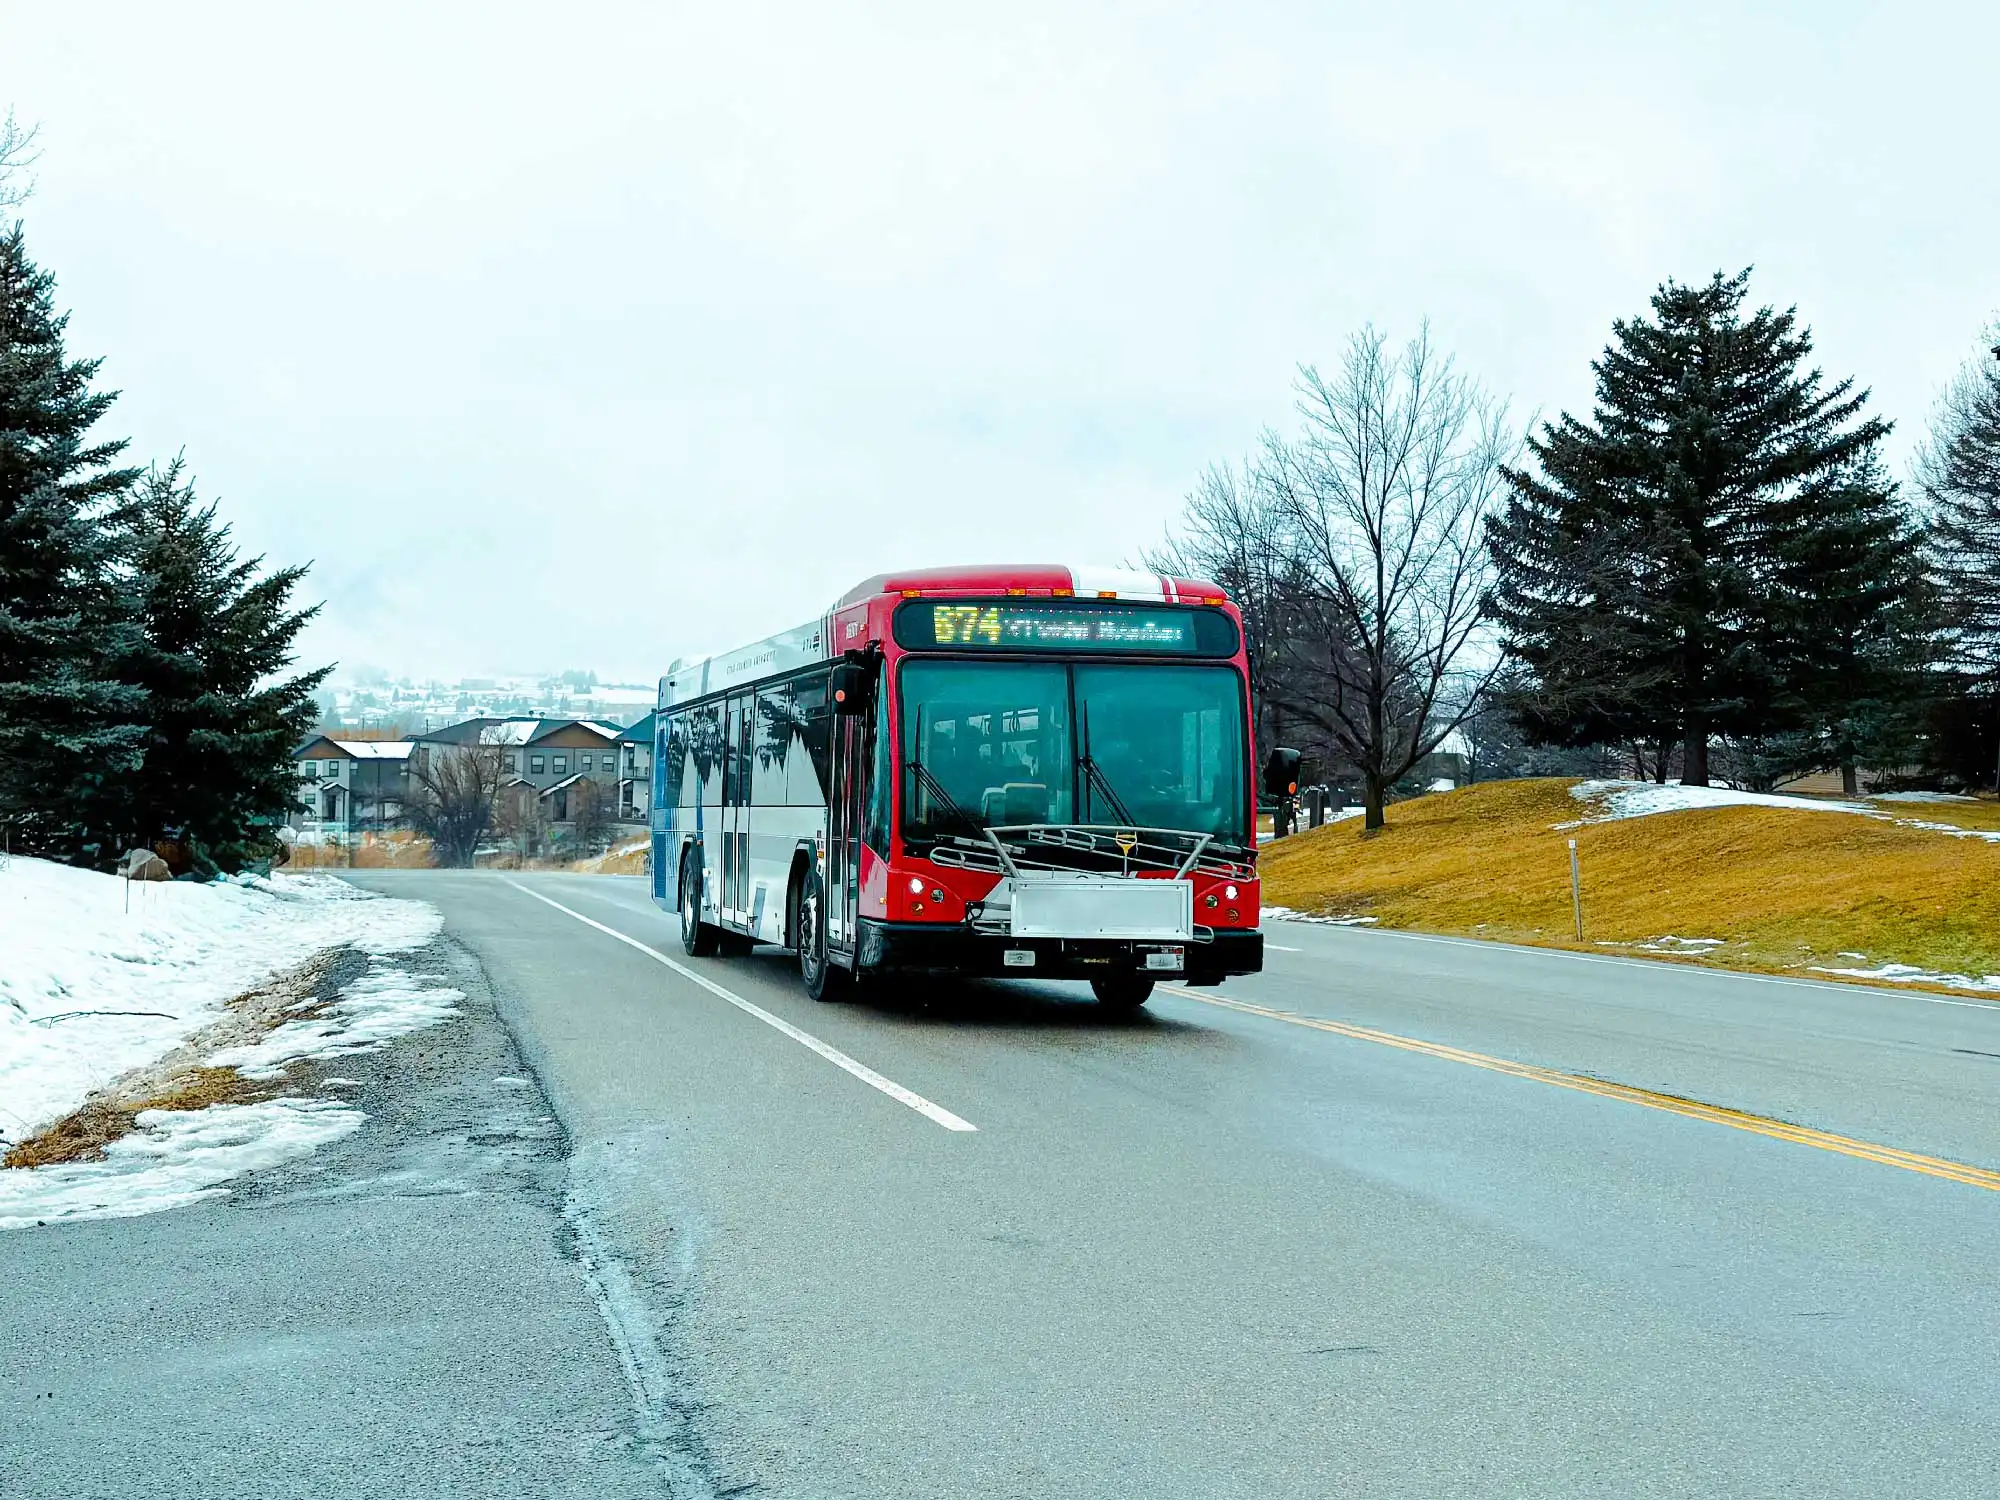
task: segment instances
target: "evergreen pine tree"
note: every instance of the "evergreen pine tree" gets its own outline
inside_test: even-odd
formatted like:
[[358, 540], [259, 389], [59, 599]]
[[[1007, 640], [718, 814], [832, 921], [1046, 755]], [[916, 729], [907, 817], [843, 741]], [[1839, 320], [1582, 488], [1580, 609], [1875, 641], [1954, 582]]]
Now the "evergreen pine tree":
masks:
[[1784, 595], [1813, 585], [1796, 570], [1795, 527], [1817, 525], [1818, 510], [1867, 463], [1888, 426], [1860, 415], [1866, 396], [1846, 380], [1822, 389], [1820, 373], [1802, 368], [1812, 346], [1792, 311], [1743, 313], [1749, 272], [1694, 287], [1665, 283], [1652, 299], [1653, 317], [1617, 321], [1613, 340], [1597, 363], [1594, 421], [1565, 414], [1529, 443], [1540, 473], [1509, 470], [1510, 502], [1489, 530], [1498, 576], [1490, 604], [1531, 684], [1514, 702], [1526, 731], [1539, 742], [1571, 745], [1672, 736], [1683, 745], [1684, 782], [1707, 785], [1711, 735], [1758, 737], [1800, 728], [1806, 716], [1807, 685], [1784, 675], [1819, 652], [1805, 636], [1823, 626]]
[[1802, 488], [1779, 511], [1772, 616], [1766, 623], [1766, 649], [1781, 685], [1777, 708], [1797, 725], [1778, 744], [1774, 769], [1782, 776], [1838, 767], [1848, 795], [1858, 792], [1857, 766], [1898, 766], [1912, 757], [1931, 654], [1932, 595], [1925, 582], [1921, 532], [1880, 466], [1871, 460]]
[[130, 646], [131, 628], [119, 573], [121, 513], [137, 471], [116, 466], [123, 441], [91, 441], [89, 434], [116, 398], [91, 388], [99, 361], [70, 361], [64, 346], [65, 317], [53, 308], [53, 278], [29, 259], [19, 223], [0, 231], [0, 822], [15, 849], [106, 865], [118, 855], [110, 833], [90, 812], [137, 759], [139, 694], [109, 677], [105, 665]]
[[1970, 678], [1990, 692], [2000, 692], [2000, 343], [1988, 358], [1964, 369], [1948, 390], [1934, 418], [1932, 436], [1919, 466], [1922, 487], [1932, 511], [1933, 558], [1947, 602], [1954, 661]]
[[142, 764], [123, 783], [119, 817], [134, 841], [173, 838], [186, 843], [198, 868], [231, 871], [271, 853], [277, 826], [297, 803], [295, 747], [310, 732], [318, 712], [313, 695], [331, 668], [285, 677], [297, 635], [318, 609], [291, 610], [289, 597], [308, 569], [292, 566], [261, 575], [262, 559], [241, 560], [212, 504], [200, 505], [179, 457], [139, 481], [131, 513], [133, 587], [142, 639], [121, 664], [120, 673], [144, 692], [147, 724]]

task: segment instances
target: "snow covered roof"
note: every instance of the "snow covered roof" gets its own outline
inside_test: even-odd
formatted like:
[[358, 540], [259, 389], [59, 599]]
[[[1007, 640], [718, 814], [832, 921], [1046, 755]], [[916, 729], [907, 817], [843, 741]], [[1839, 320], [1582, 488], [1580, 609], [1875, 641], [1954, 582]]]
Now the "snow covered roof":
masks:
[[544, 798], [555, 792], [568, 788], [581, 781], [589, 781], [595, 784], [596, 777], [587, 773], [576, 773], [546, 788], [539, 794]]
[[410, 741], [377, 741], [345, 739], [326, 735], [316, 735], [306, 741], [294, 751], [293, 758], [299, 760], [328, 759], [335, 753], [357, 760], [407, 760], [415, 746]]
[[410, 741], [357, 741], [336, 739], [328, 741], [357, 760], [407, 760], [416, 746]]
[[608, 741], [616, 741], [622, 732], [618, 726], [606, 724], [600, 721], [581, 719], [549, 719], [540, 721], [534, 731], [528, 738], [528, 743], [534, 743], [567, 728], [576, 727], [595, 734]]
[[507, 718], [474, 717], [411, 737], [413, 742], [426, 742], [477, 745], [521, 745], [533, 736], [547, 721], [531, 717], [516, 717]]

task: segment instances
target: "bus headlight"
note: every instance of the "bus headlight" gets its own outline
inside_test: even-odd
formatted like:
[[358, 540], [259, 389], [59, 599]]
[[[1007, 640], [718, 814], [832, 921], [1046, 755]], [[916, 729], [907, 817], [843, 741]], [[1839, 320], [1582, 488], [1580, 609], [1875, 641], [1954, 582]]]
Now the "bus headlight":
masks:
[[909, 881], [909, 890], [914, 895], [921, 895], [924, 890], [924, 883], [921, 877], [912, 876]]
[[1234, 884], [1225, 886], [1224, 893], [1225, 898], [1230, 901], [1234, 901], [1238, 899], [1239, 892], [1237, 887]]

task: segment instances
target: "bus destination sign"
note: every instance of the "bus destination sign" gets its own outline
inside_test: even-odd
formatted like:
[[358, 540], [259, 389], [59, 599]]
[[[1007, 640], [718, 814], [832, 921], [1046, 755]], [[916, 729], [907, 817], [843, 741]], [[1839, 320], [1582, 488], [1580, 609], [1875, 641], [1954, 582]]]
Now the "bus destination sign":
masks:
[[1227, 656], [1236, 650], [1233, 624], [1219, 611], [1204, 608], [1135, 606], [1123, 602], [1098, 606], [1057, 605], [1044, 601], [994, 602], [914, 601], [901, 606], [896, 619], [896, 640], [906, 648], [994, 650], [1033, 653], [1055, 652]]

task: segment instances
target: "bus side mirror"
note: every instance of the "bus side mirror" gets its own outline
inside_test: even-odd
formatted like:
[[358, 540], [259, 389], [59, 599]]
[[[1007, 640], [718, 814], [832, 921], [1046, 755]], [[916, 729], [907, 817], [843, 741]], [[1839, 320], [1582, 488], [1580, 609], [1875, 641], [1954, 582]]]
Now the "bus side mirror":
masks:
[[841, 715], [857, 715], [869, 712], [871, 705], [872, 674], [863, 666], [849, 662], [843, 662], [832, 669], [829, 688], [829, 696], [835, 713]]
[[1279, 799], [1291, 797], [1297, 793], [1301, 766], [1301, 755], [1299, 750], [1278, 746], [1272, 750], [1263, 767], [1263, 795], [1268, 799]]

